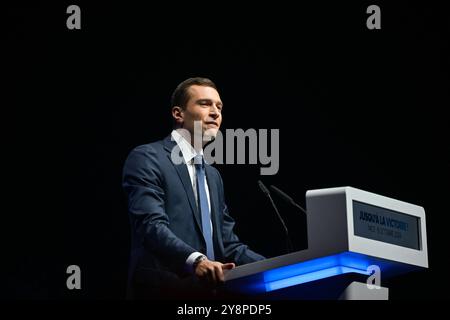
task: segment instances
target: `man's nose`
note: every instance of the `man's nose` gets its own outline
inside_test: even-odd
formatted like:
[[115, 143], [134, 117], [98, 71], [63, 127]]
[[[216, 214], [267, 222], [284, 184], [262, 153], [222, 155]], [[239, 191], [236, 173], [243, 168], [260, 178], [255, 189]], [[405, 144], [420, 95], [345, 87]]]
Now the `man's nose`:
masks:
[[215, 104], [210, 108], [210, 115], [214, 117], [215, 118], [216, 118], [220, 116], [220, 114], [219, 110]]

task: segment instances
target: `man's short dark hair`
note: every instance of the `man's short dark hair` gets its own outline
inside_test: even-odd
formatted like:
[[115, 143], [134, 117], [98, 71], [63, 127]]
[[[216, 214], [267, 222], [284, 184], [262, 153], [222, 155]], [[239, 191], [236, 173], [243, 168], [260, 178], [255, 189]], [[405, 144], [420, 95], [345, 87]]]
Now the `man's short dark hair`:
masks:
[[199, 77], [195, 77], [193, 78], [189, 78], [180, 83], [176, 88], [173, 93], [171, 99], [171, 109], [175, 106], [179, 106], [183, 109], [185, 109], [190, 97], [190, 95], [188, 91], [189, 87], [194, 85], [211, 87], [217, 90], [217, 88], [213, 81], [207, 78]]

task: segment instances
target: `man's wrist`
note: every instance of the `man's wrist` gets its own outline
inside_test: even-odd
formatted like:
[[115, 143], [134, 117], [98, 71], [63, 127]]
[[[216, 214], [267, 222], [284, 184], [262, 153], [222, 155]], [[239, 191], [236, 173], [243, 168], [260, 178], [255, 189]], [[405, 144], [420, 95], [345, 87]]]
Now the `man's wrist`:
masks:
[[193, 265], [193, 271], [195, 272], [196, 269], [199, 264], [203, 261], [207, 259], [207, 258], [204, 254], [200, 255], [194, 260]]
[[200, 256], [205, 255], [202, 253], [197, 251], [191, 253], [186, 260], [185, 265], [186, 269], [186, 273], [187, 272], [192, 274], [195, 273], [193, 266], [194, 261]]

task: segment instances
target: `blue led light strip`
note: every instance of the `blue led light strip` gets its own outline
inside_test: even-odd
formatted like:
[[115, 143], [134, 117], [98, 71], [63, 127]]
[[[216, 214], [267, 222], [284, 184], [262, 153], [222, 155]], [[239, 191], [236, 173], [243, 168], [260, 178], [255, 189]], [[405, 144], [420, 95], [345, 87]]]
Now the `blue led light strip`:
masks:
[[337, 255], [329, 256], [308, 261], [268, 271], [264, 273], [264, 279], [266, 292], [322, 279], [346, 273], [356, 273], [368, 275], [367, 268], [370, 264], [367, 258], [363, 255], [346, 252]]
[[266, 292], [300, 284], [314, 281], [330, 277], [346, 273], [356, 272], [357, 273], [368, 275], [368, 271], [340, 266], [330, 268], [321, 270], [320, 271], [312, 272], [284, 279], [265, 283]]

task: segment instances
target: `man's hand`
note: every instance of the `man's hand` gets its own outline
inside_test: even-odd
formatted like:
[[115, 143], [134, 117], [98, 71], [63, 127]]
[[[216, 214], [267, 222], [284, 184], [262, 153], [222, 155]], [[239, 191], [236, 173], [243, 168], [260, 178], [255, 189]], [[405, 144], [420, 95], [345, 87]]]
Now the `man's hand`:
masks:
[[214, 287], [220, 284], [224, 284], [224, 275], [223, 271], [226, 270], [232, 269], [236, 266], [234, 263], [229, 263], [223, 264], [219, 262], [215, 261], [211, 261], [207, 259], [205, 259], [198, 264], [195, 270], [196, 276], [203, 282], [210, 286]]

